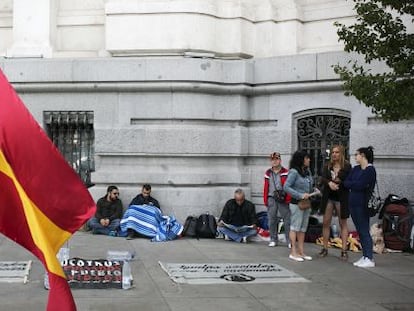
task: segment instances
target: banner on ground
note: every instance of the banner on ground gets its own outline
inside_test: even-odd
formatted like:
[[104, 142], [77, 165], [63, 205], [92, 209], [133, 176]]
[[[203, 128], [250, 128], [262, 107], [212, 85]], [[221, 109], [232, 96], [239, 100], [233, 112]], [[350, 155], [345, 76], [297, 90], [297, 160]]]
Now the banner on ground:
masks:
[[177, 283], [194, 284], [216, 284], [239, 283], [281, 283], [304, 282], [309, 282], [309, 281], [293, 272], [286, 269], [275, 263], [165, 263], [159, 262], [164, 271], [168, 274], [173, 281]]
[[92, 259], [72, 258], [61, 262], [61, 263], [70, 287], [73, 288], [96, 289], [109, 288], [113, 288], [122, 289], [122, 276], [123, 278], [122, 270], [124, 262], [122, 261], [113, 261], [102, 259]]

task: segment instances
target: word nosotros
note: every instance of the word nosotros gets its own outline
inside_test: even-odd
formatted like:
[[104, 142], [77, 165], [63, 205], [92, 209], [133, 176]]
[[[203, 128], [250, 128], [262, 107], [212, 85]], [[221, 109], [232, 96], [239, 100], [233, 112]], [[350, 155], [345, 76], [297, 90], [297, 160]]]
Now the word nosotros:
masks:
[[109, 283], [122, 284], [122, 272], [123, 262], [118, 261], [98, 260], [90, 260], [75, 258], [63, 261], [62, 262], [62, 266], [69, 283], [73, 282], [88, 283], [100, 283], [102, 284]]

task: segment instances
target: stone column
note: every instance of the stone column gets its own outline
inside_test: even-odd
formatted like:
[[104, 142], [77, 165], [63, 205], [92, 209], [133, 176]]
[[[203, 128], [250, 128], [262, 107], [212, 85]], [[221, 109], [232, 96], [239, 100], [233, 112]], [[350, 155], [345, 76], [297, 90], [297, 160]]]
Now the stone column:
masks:
[[13, 0], [13, 44], [7, 51], [7, 57], [43, 57], [48, 58], [52, 57], [54, 38], [55, 40], [56, 20], [56, 1], [52, 0]]

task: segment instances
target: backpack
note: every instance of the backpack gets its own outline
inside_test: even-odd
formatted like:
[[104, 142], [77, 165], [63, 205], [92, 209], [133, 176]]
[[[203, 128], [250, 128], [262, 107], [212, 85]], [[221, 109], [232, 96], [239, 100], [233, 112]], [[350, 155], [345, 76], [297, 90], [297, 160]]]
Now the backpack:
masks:
[[386, 206], [390, 204], [396, 204], [409, 205], [409, 202], [407, 198], [402, 198], [399, 196], [395, 194], [389, 194], [385, 200], [384, 201], [383, 206], [380, 211], [379, 214], [379, 219], [382, 219], [384, 214], [385, 209], [385, 205]]
[[209, 214], [202, 214], [198, 217], [196, 227], [196, 234], [197, 238], [215, 238], [217, 233], [217, 225], [216, 220], [214, 216]]
[[410, 248], [411, 231], [413, 226], [413, 212], [411, 206], [403, 201], [399, 203], [392, 202], [384, 206], [381, 212], [383, 220], [382, 226], [384, 237], [385, 247], [395, 250], [408, 251]]
[[182, 234], [183, 236], [192, 237], [196, 237], [197, 235], [196, 230], [198, 218], [194, 216], [188, 216], [185, 221]]

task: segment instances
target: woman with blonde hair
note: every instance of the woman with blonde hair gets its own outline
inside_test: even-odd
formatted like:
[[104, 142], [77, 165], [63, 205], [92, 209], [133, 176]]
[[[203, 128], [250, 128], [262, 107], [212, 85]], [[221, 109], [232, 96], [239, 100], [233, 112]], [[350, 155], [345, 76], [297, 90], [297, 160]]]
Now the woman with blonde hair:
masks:
[[348, 260], [347, 248], [348, 230], [347, 221], [350, 215], [350, 212], [348, 206], [348, 197], [349, 191], [344, 187], [343, 183], [351, 170], [351, 165], [345, 158], [345, 148], [341, 145], [335, 145], [331, 147], [330, 157], [330, 161], [328, 161], [324, 167], [321, 178], [321, 182], [323, 186], [323, 192], [321, 206], [321, 210], [323, 213], [323, 247], [319, 254], [320, 257], [326, 257], [328, 254], [328, 242], [330, 235], [330, 229], [334, 208], [339, 219], [340, 233], [342, 244], [341, 260]]

